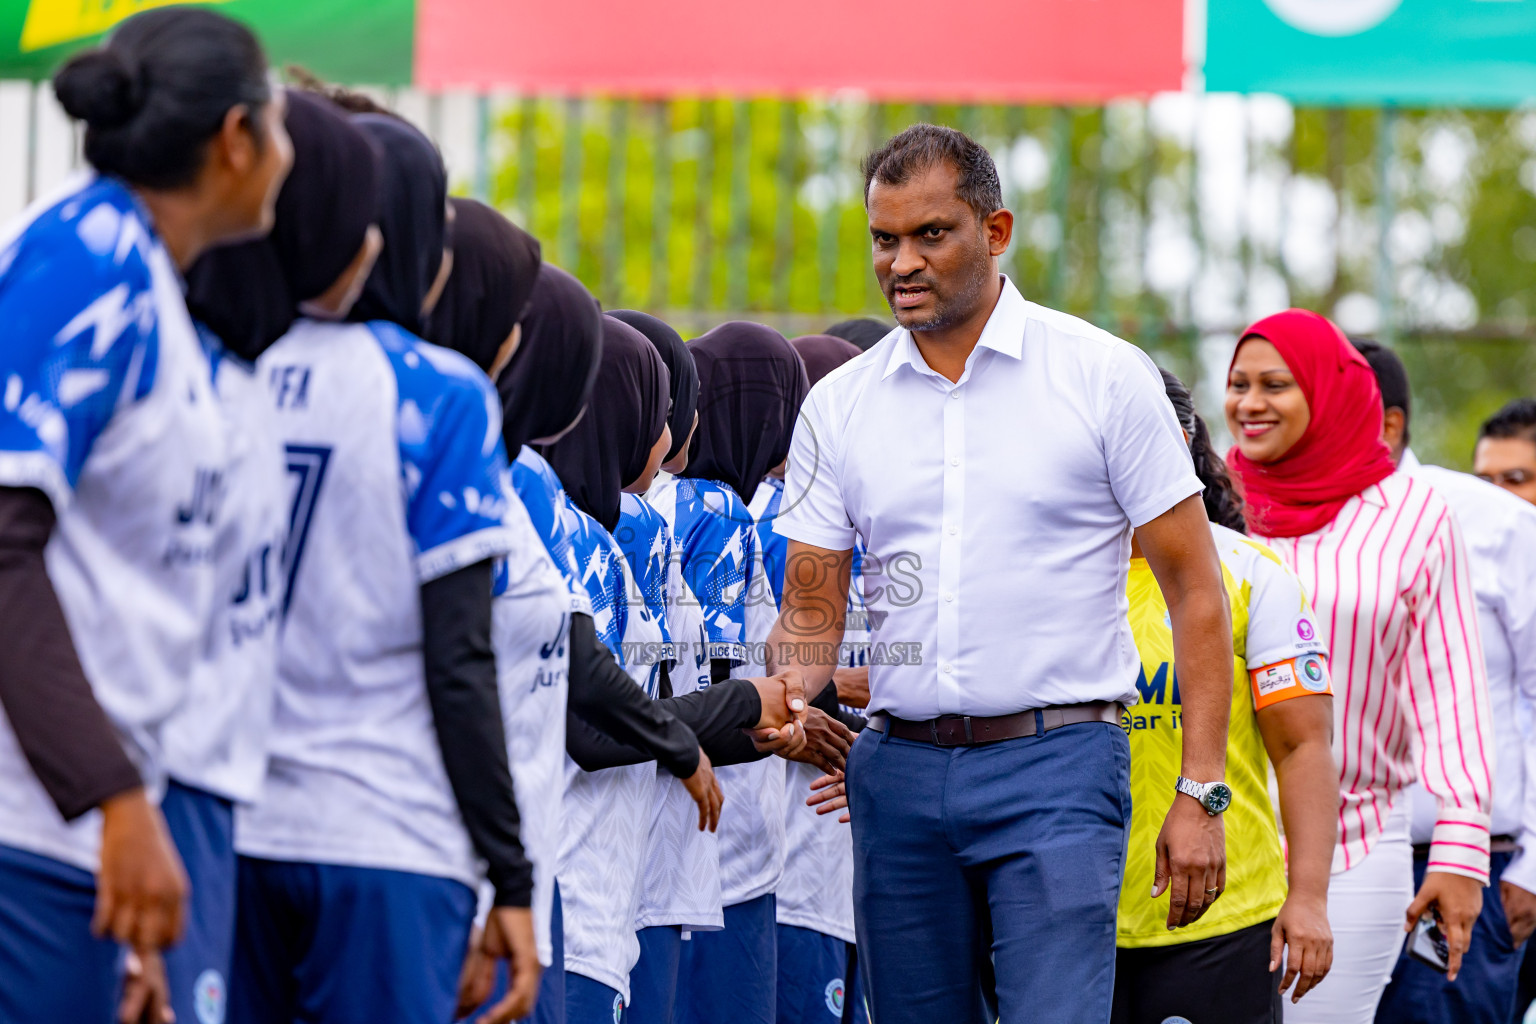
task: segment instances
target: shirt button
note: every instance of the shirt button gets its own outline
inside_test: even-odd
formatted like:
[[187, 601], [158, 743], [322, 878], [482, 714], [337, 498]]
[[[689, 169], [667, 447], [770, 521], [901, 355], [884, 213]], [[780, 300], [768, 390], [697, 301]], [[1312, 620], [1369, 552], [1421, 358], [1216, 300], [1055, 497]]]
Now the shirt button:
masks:
[[947, 602], [954, 602], [954, 593], [946, 591], [943, 595], [944, 600]]
[[957, 400], [961, 397], [960, 393], [958, 389], [951, 391], [950, 396], [952, 400]]
[[949, 535], [954, 536], [958, 534], [958, 527], [952, 525], [948, 527], [948, 531]]
[[952, 466], [960, 466], [960, 459], [957, 457], [953, 457], [949, 460]]
[[954, 670], [953, 665], [946, 663], [942, 665], [941, 669], [944, 674], [953, 674]]

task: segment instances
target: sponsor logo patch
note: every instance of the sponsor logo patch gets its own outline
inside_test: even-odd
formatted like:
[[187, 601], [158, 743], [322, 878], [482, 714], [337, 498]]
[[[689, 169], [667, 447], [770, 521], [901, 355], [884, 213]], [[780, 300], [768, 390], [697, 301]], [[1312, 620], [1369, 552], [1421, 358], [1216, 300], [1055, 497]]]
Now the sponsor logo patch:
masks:
[[1316, 655], [1308, 655], [1296, 660], [1297, 674], [1302, 687], [1312, 692], [1317, 693], [1327, 692], [1329, 686], [1327, 674], [1320, 657]]
[[615, 995], [613, 1006], [613, 1018], [614, 1024], [621, 1024], [623, 1015], [624, 1005], [621, 995]]
[[1295, 686], [1297, 681], [1292, 661], [1290, 661], [1256, 670], [1254, 674], [1254, 681], [1259, 697], [1262, 698]]
[[227, 995], [225, 981], [217, 970], [209, 969], [202, 972], [194, 981], [194, 1011], [199, 1024], [224, 1024]]

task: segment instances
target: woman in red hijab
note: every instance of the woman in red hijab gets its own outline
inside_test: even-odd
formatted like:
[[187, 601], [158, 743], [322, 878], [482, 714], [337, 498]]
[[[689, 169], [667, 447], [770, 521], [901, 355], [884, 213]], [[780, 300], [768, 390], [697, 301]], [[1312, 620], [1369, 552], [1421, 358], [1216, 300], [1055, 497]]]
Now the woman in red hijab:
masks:
[[[1250, 531], [1269, 542], [1312, 594], [1315, 619], [1299, 614], [1294, 627], [1303, 638], [1314, 632], [1329, 646], [1335, 697], [1334, 751], [1340, 768], [1341, 803], [1327, 909], [1335, 938], [1333, 970], [1305, 1001], [1286, 1010], [1287, 1024], [1370, 1023], [1402, 946], [1405, 926], [1437, 918], [1448, 947], [1448, 975], [1454, 979], [1480, 908], [1489, 865], [1492, 752], [1484, 665], [1464, 545], [1446, 505], [1428, 485], [1398, 472], [1382, 440], [1382, 403], [1372, 370], [1334, 324], [1316, 313], [1293, 309], [1258, 321], [1243, 334], [1229, 370], [1225, 402], [1227, 424], [1237, 443], [1227, 460], [1245, 492]], [[1415, 881], [1405, 789], [1417, 778], [1438, 798], [1439, 811], [1424, 876]]]

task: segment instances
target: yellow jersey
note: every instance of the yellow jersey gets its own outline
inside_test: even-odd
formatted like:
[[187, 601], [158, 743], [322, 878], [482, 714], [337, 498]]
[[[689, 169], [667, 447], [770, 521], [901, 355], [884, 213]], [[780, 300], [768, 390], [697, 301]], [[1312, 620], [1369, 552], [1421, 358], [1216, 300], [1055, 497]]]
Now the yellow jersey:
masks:
[[1224, 815], [1228, 883], [1219, 901], [1195, 924], [1171, 931], [1166, 926], [1170, 895], [1149, 899], [1155, 871], [1155, 842], [1173, 801], [1181, 764], [1181, 704], [1168, 608], [1145, 559], [1132, 559], [1128, 577], [1129, 619], [1143, 665], [1137, 683], [1141, 702], [1128, 708], [1121, 722], [1130, 739], [1133, 814], [1117, 923], [1118, 947], [1170, 946], [1224, 935], [1275, 917], [1287, 893], [1284, 861], [1268, 786], [1268, 756], [1257, 724], [1257, 708], [1291, 697], [1330, 692], [1325, 649], [1303, 586], [1270, 549], [1228, 528], [1212, 524], [1230, 605], [1235, 653], [1226, 775], [1234, 800]]

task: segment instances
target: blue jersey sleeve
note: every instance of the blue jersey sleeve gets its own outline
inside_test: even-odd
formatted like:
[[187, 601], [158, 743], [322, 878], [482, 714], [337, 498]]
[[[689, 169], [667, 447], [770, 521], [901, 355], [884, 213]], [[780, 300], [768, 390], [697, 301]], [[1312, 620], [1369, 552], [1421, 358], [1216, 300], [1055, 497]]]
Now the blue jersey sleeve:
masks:
[[702, 605], [711, 658], [724, 658], [734, 661], [745, 661], [748, 573], [756, 552], [756, 529], [745, 505], [729, 490], [706, 480], [679, 480], [677, 521], [684, 578]]
[[568, 496], [565, 503], [575, 519], [572, 533], [573, 555], [579, 575], [579, 582], [588, 597], [597, 638], [609, 648], [621, 665], [626, 664], [622, 641], [627, 625], [629, 607], [626, 598], [624, 576], [619, 561], [623, 556], [613, 539], [601, 525], [570, 503]]
[[523, 503], [535, 530], [559, 572], [564, 578], [572, 598], [572, 612], [590, 615], [590, 604], [580, 583], [575, 561], [571, 524], [575, 519], [566, 504], [563, 490], [552, 469], [542, 457], [525, 446], [512, 462], [511, 475], [513, 488]]
[[511, 534], [503, 525], [507, 463], [502, 442], [499, 401], [489, 381], [471, 362], [456, 353], [423, 343], [390, 324], [371, 324], [394, 365], [399, 391], [397, 426], [406, 505], [407, 529], [416, 547], [418, 578], [424, 583], [485, 560], [504, 556], [511, 548]]
[[671, 644], [671, 638], [667, 608], [667, 575], [672, 553], [671, 532], [664, 518], [638, 495], [623, 494], [621, 504], [621, 517], [613, 535], [629, 566], [639, 592], [638, 597], [661, 628], [664, 643]]
[[782, 503], [782, 489], [776, 488], [756, 526], [756, 538], [760, 546], [763, 565], [773, 594], [776, 607], [782, 605], [783, 585], [788, 539], [774, 530], [774, 522], [778, 517]]
[[153, 385], [158, 357], [158, 328], [151, 274], [146, 256], [151, 239], [130, 198], [119, 186], [99, 181], [42, 214], [0, 254], [0, 321], [5, 337], [0, 349], [0, 486], [35, 487], [47, 493], [57, 508], [67, 504], [94, 443], [121, 406], [144, 397]]

